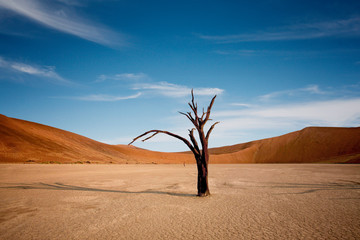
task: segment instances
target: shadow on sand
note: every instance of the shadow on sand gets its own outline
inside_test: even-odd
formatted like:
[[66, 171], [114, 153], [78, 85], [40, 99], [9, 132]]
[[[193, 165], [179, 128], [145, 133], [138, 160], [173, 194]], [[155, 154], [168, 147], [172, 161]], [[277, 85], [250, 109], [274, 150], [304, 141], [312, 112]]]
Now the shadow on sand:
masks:
[[[246, 186], [247, 187], [241, 186], [244, 189], [251, 187], [259, 188], [284, 189], [298, 189], [298, 192], [292, 192], [278, 193], [274, 195], [291, 194], [306, 194], [315, 192], [320, 191], [328, 190], [332, 191], [341, 190], [360, 190], [360, 182], [351, 181], [345, 180], [340, 180], [339, 182], [321, 183], [287, 183], [265, 182], [256, 182], [260, 185]], [[174, 192], [161, 191], [152, 189], [148, 189], [143, 191], [135, 191], [117, 190], [94, 188], [84, 187], [71, 185], [60, 183], [52, 183], [54, 184], [43, 183], [38, 183], [27, 184], [23, 183], [13, 184], [0, 185], [0, 189], [34, 189], [57, 190], [67, 190], [80, 191], [103, 192], [115, 193], [130, 194], [158, 194], [174, 196], [183, 197], [196, 197], [195, 194], [180, 193]], [[240, 187], [235, 185], [229, 184], [224, 185], [231, 188], [236, 188]], [[242, 183], [251, 183], [245, 181]]]
[[196, 197], [196, 195], [195, 194], [191, 194], [181, 193], [171, 192], [159, 191], [150, 189], [143, 191], [135, 191], [113, 190], [105, 189], [93, 188], [83, 187], [70, 185], [59, 183], [50, 184], [44, 183], [22, 184], [16, 184], [5, 186], [0, 186], [0, 189], [35, 189], [56, 190], [67, 190], [80, 191], [101, 192], [117, 193], [130, 194], [160, 194], [173, 196], [184, 197]]

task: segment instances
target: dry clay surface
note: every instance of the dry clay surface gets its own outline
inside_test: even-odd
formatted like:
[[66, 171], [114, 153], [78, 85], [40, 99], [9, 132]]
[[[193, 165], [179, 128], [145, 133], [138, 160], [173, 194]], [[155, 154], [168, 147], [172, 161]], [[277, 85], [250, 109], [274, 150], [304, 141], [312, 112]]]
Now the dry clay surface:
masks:
[[209, 176], [211, 196], [206, 198], [196, 198], [196, 165], [75, 165], [1, 164], [0, 169], [0, 239], [360, 239], [360, 165], [274, 164], [210, 165]]

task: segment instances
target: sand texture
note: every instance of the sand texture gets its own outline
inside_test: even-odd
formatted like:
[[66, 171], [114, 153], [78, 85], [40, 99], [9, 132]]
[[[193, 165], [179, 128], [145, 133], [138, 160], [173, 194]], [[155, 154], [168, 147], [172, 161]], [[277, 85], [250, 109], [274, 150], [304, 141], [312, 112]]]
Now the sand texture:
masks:
[[[120, 163], [124, 164], [145, 163], [196, 163], [191, 153], [172, 153], [156, 152], [125, 145], [108, 145], [70, 132], [44, 125], [12, 118], [0, 114], [0, 163]], [[330, 163], [360, 163], [360, 127], [352, 128], [311, 127], [277, 137], [217, 148], [210, 149], [211, 163], [317, 163], [323, 162]]]
[[104, 165], [96, 164], [86, 165], [0, 164], [0, 239], [168, 239], [360, 239], [360, 165], [296, 164], [224, 164], [210, 164], [209, 176], [211, 196], [204, 198], [196, 198], [196, 165], [190, 165]]

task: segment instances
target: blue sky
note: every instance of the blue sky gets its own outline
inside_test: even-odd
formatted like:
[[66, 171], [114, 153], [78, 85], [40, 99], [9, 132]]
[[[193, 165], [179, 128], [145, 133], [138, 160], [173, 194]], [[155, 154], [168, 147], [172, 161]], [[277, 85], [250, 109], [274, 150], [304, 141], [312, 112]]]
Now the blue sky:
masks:
[[[188, 111], [187, 103], [190, 99], [190, 91], [193, 87], [199, 105], [206, 107], [213, 95], [217, 95], [212, 114], [213, 119], [220, 122], [213, 131], [209, 145], [213, 147], [235, 144], [279, 135], [311, 126], [355, 127], [360, 125], [360, 1], [268, 1], [196, 1], [58, 0], [0, 0], [0, 114], [45, 124], [80, 134], [96, 140], [114, 144], [127, 144], [134, 137], [148, 130], [155, 129], [167, 130], [186, 136], [191, 123], [177, 111]], [[139, 142], [134, 145], [144, 148], [162, 151], [178, 151], [187, 150], [185, 145], [172, 137], [158, 135], [145, 143]]]

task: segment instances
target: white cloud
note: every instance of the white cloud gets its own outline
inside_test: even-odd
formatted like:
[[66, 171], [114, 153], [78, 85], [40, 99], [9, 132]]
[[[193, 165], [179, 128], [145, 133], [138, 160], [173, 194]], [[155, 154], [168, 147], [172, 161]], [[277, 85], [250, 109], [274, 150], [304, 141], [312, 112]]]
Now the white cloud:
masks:
[[69, 34], [100, 44], [108, 46], [120, 46], [125, 45], [124, 36], [96, 23], [90, 21], [79, 17], [75, 14], [69, 6], [69, 1], [58, 1], [56, 5], [51, 1], [25, 0], [0, 0], [0, 8], [4, 8], [50, 28]]
[[0, 57], [0, 68], [13, 74], [22, 75], [24, 74], [38, 77], [45, 78], [52, 81], [53, 83], [69, 85], [74, 83], [70, 82], [72, 81], [67, 80], [62, 77], [55, 71], [55, 67], [51, 66], [38, 66], [26, 64], [18, 62], [10, 61], [4, 59], [4, 58]]
[[264, 107], [260, 106], [245, 110], [223, 111], [213, 113], [213, 117], [223, 122], [223, 125], [227, 125], [226, 128], [230, 129], [236, 126], [241, 129], [256, 128], [260, 129], [277, 127], [282, 128], [285, 126], [308, 126], [312, 125], [325, 126], [331, 126], [344, 127], [360, 125], [360, 98], [354, 98], [352, 99], [339, 99], [324, 101], [318, 101], [303, 103], [297, 103]]
[[[166, 82], [159, 82], [157, 83], [146, 83], [136, 84], [134, 85], [134, 89], [143, 90], [147, 90], [156, 94], [157, 94], [169, 97], [184, 97], [189, 95], [192, 89], [186, 86], [179, 85]], [[224, 91], [223, 89], [215, 88], [194, 88], [194, 95], [202, 96], [217, 95], [223, 93]]]
[[[217, 145], [224, 145], [272, 137], [299, 130], [306, 127], [311, 126], [344, 127], [355, 127], [360, 126], [360, 99], [356, 85], [341, 87], [335, 91], [324, 91], [315, 85], [297, 89], [280, 91], [268, 94], [257, 98], [254, 103], [250, 104], [246, 103], [232, 104], [233, 110], [214, 111], [211, 117], [215, 120], [220, 122], [214, 135], [222, 143]], [[274, 100], [275, 97], [277, 101], [267, 101]]]
[[211, 118], [221, 123], [216, 126], [213, 136], [212, 141], [217, 146], [222, 146], [272, 137], [299, 130], [303, 128], [311, 126], [336, 127], [360, 127], [360, 98], [354, 98], [352, 99], [337, 99], [325, 101], [315, 101], [303, 103], [297, 103], [268, 106], [254, 105], [250, 108], [225, 111], [213, 111]]
[[322, 101], [318, 102], [312, 102], [304, 104], [298, 104], [286, 106], [282, 106], [259, 110], [252, 112], [251, 115], [259, 117], [272, 118], [277, 118], [298, 120], [307, 121], [312, 124], [332, 126], [348, 126], [352, 124], [360, 124], [356, 122], [360, 116], [360, 98], [355, 99]]
[[28, 65], [20, 63], [13, 63], [11, 66], [11, 68], [20, 72], [26, 73], [32, 75], [36, 75], [45, 77], [56, 78], [60, 78], [58, 74], [54, 72], [54, 68], [52, 67], [47, 67], [40, 69], [41, 68], [36, 68], [33, 66]]
[[245, 107], [248, 108], [254, 106], [252, 104], [242, 103], [232, 103], [229, 105], [241, 107]]
[[142, 95], [141, 94], [140, 92], [138, 93], [133, 95], [127, 96], [117, 96], [100, 94], [96, 94], [84, 96], [76, 97], [71, 97], [71, 99], [79, 100], [84, 101], [88, 101], [107, 102], [112, 102], [124, 100], [133, 99], [137, 98]]
[[303, 88], [287, 90], [274, 92], [264, 95], [260, 96], [259, 99], [261, 101], [268, 101], [277, 97], [290, 96], [298, 96], [302, 94], [323, 95], [328, 93], [320, 89], [318, 85], [310, 85], [310, 86]]
[[[99, 76], [95, 82], [99, 83], [108, 80], [117, 80], [126, 81], [130, 82], [130, 85], [133, 90], [140, 90], [144, 93], [148, 93], [149, 94], [166, 96], [167, 97], [178, 98], [187, 96], [191, 94], [191, 88], [187, 86], [170, 83], [165, 81], [159, 82], [153, 82], [149, 76], [145, 74], [140, 72], [141, 73], [123, 73], [111, 75], [107, 75], [103, 74]], [[219, 88], [193, 88], [195, 95], [200, 96], [218, 95], [224, 92], [224, 90]]]
[[121, 74], [117, 74], [115, 75], [116, 79], [121, 80], [138, 80], [143, 79], [147, 77], [146, 74], [140, 73], [135, 74], [133, 73], [125, 73]]
[[97, 78], [96, 82], [102, 82], [108, 80], [125, 80], [136, 81], [146, 79], [149, 77], [146, 74], [142, 73], [120, 73], [122, 74], [108, 75], [102, 74]]
[[213, 41], [217, 43], [229, 43], [242, 42], [265, 41], [299, 40], [304, 39], [311, 39], [329, 37], [343, 37], [360, 36], [360, 17], [353, 17], [347, 19], [323, 22], [312, 23], [289, 26], [278, 29], [278, 31], [264, 31], [255, 33], [241, 34], [217, 36], [215, 35], [199, 35], [200, 38], [207, 40]]

